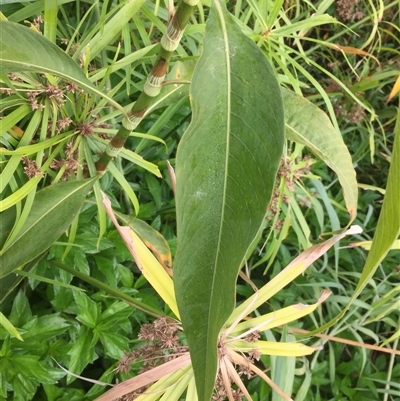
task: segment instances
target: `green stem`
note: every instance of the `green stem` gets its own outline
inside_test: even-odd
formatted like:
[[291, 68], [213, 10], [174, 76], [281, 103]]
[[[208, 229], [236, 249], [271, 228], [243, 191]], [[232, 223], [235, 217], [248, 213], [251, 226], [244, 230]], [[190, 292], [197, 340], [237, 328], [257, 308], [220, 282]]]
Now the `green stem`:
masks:
[[102, 282], [68, 266], [58, 261], [53, 259], [50, 263], [63, 270], [102, 290], [115, 297], [121, 299], [126, 302], [141, 310], [150, 315], [157, 317], [165, 316], [164, 313], [145, 304], [125, 294], [121, 291], [114, 288]]
[[160, 93], [162, 85], [168, 70], [169, 63], [173, 53], [177, 48], [186, 26], [196, 6], [198, 0], [183, 0], [179, 5], [174, 16], [169, 22], [165, 33], [161, 40], [159, 53], [152, 69], [147, 78], [142, 92], [131, 109], [129, 118], [124, 118], [120, 129], [110, 142], [96, 164], [97, 171], [101, 174], [105, 172], [110, 161], [116, 156], [123, 147], [129, 135], [139, 124], [154, 99]]

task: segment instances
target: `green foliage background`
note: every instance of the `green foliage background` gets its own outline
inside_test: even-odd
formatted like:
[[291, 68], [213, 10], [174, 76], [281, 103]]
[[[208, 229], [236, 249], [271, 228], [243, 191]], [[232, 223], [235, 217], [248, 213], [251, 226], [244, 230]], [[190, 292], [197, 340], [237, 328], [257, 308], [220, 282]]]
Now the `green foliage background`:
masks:
[[[23, 343], [0, 326], [0, 399], [61, 401], [95, 399], [105, 388], [68, 375], [58, 364], [75, 374], [109, 383], [136, 375], [143, 364], [138, 360], [129, 373], [116, 372], [125, 351], [138, 349], [145, 342], [137, 338], [140, 327], [158, 313], [171, 313], [143, 277], [102, 209], [100, 189], [107, 193], [117, 211], [143, 220], [166, 237], [174, 257], [176, 245], [175, 200], [166, 160], [174, 164], [176, 148], [192, 117], [185, 83], [164, 86], [162, 94], [103, 177], [98, 180], [71, 227], [44, 256], [28, 262], [19, 274], [12, 273], [0, 279], [0, 310], [23, 336]], [[44, 22], [34, 21], [44, 35], [80, 63], [84, 75], [96, 90], [86, 94], [49, 74], [25, 73], [1, 76], [1, 148], [11, 150], [19, 146], [31, 147], [53, 139], [51, 146], [39, 145], [25, 160], [22, 155], [0, 152], [1, 200], [6, 199], [20, 188], [25, 188], [27, 200], [14, 199], [21, 229], [33, 209], [36, 190], [69, 177], [81, 178], [95, 174], [94, 164], [108, 137], [114, 135], [123, 115], [120, 109], [112, 108], [107, 98], [96, 95], [100, 91], [127, 109], [136, 100], [147, 75], [168, 16], [163, 4], [137, 1], [72, 2], [40, 1], [2, 3], [0, 10], [8, 20], [21, 24], [42, 14]], [[397, 1], [380, 3], [347, 1], [291, 2], [260, 1], [226, 3], [243, 32], [262, 50], [274, 69], [282, 86], [301, 94], [328, 114], [335, 128], [339, 128], [352, 157], [359, 186], [356, 223], [365, 230], [356, 240], [372, 240], [376, 230], [392, 154], [398, 100], [385, 103], [399, 73], [399, 13]], [[265, 230], [247, 263], [253, 282], [260, 286], [284, 268], [302, 250], [319, 241], [320, 235], [343, 228], [350, 221], [338, 175], [291, 136], [286, 145]], [[308, 358], [263, 357], [260, 363], [283, 389], [290, 375], [296, 400], [400, 400], [400, 357], [315, 337], [310, 343], [325, 346]], [[310, 331], [332, 320], [349, 304], [360, 279], [368, 251], [351, 245], [354, 240], [345, 240], [312, 266], [305, 274], [259, 309], [261, 314], [297, 302], [312, 303], [323, 288], [329, 287], [334, 293], [319, 311], [298, 323], [298, 327]], [[387, 348], [398, 349], [399, 327], [399, 249], [391, 250], [342, 319], [327, 333], [362, 344], [385, 344]], [[169, 80], [190, 79], [201, 48], [208, 5], [205, 1], [196, 11], [177, 50]], [[248, 388], [254, 400], [278, 399], [260, 378], [249, 379]], [[237, 289], [239, 303], [253, 293], [251, 287], [239, 278]], [[9, 231], [5, 211], [1, 215], [0, 242], [3, 246]], [[112, 289], [122, 291], [138, 308], [134, 308], [113, 296]], [[363, 50], [378, 59], [335, 48], [335, 44]], [[267, 339], [284, 339], [285, 331], [265, 332]], [[34, 179], [38, 168], [44, 175]], [[63, 88], [61, 94], [49, 85]], [[78, 166], [74, 160], [86, 161]]]

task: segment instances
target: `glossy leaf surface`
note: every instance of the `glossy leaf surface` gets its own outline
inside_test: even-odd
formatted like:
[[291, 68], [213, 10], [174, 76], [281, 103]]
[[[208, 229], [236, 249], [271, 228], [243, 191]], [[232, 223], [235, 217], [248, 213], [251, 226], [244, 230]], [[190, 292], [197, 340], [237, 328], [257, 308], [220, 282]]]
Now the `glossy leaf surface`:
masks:
[[49, 186], [37, 192], [36, 196], [33, 203], [31, 212], [19, 233], [9, 246], [1, 251], [0, 258], [0, 277], [3, 277], [24, 264], [29, 262], [41, 254], [53, 244], [69, 226], [85, 200], [87, 194], [97, 178], [95, 177], [87, 180], [63, 182]]
[[284, 118], [280, 89], [271, 67], [257, 46], [244, 36], [222, 4], [217, 1], [213, 4], [203, 43], [203, 52], [194, 71], [191, 90], [193, 116], [191, 124], [181, 140], [176, 158], [178, 248], [174, 268], [175, 290], [180, 314], [188, 342], [195, 375], [199, 401], [208, 401], [212, 395], [217, 366], [217, 340], [221, 329], [235, 306], [235, 281], [248, 247], [255, 236], [265, 215], [282, 151], [284, 136]]
[[105, 98], [111, 104], [125, 114], [125, 110], [117, 103], [103, 93], [87, 79], [84, 73], [75, 61], [53, 43], [40, 34], [20, 24], [0, 20], [0, 73], [35, 72], [49, 73], [63, 78], [76, 83], [83, 89], [91, 93], [97, 94]]

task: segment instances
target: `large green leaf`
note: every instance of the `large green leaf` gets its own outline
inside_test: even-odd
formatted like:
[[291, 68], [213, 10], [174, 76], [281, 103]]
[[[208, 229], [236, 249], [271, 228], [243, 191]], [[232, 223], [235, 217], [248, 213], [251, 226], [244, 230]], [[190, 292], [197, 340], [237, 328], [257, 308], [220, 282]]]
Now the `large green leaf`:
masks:
[[124, 108], [103, 93], [94, 85], [88, 80], [82, 70], [74, 60], [54, 44], [42, 35], [22, 25], [12, 22], [0, 20], [0, 73], [25, 72], [36, 72], [49, 73], [63, 78], [69, 81], [74, 82], [86, 91], [99, 95], [106, 99], [111, 104], [125, 114]]
[[183, 326], [188, 342], [196, 379], [199, 401], [208, 401], [212, 394], [217, 366], [217, 340], [221, 329], [234, 307], [236, 278], [248, 247], [255, 236], [265, 215], [282, 151], [284, 136], [284, 120], [281, 92], [271, 67], [257, 46], [243, 34], [223, 5], [214, 1], [203, 42], [203, 52], [195, 69], [191, 87], [193, 119], [179, 146], [176, 160], [178, 249], [174, 267], [174, 278], [176, 295]]
[[285, 109], [286, 136], [287, 138], [304, 145], [325, 162], [338, 176], [342, 188], [347, 209], [350, 215], [350, 220], [349, 224], [355, 220], [357, 208], [358, 189], [355, 170], [353, 167], [351, 156], [341, 136], [334, 127], [326, 114], [320, 109], [304, 98], [286, 89], [282, 88], [282, 92]]
[[[97, 178], [95, 177], [90, 179], [78, 181], [71, 181], [55, 184], [38, 191], [35, 197], [30, 214], [24, 224], [19, 233], [6, 249], [3, 249], [0, 253], [0, 278], [5, 276], [21, 266], [29, 262], [41, 254], [53, 244], [69, 226], [83, 203], [88, 192]], [[5, 215], [14, 211], [9, 209], [0, 216], [7, 220]]]

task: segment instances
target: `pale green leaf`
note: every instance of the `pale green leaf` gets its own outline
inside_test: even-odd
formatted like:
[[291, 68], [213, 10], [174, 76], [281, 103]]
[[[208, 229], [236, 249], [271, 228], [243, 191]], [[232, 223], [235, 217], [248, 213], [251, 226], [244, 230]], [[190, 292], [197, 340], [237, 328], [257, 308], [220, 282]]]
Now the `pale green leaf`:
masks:
[[23, 339], [17, 330], [7, 318], [0, 312], [0, 325], [4, 327], [11, 335], [15, 337], [21, 341], [23, 341]]
[[13, 155], [26, 156], [31, 155], [48, 148], [68, 139], [75, 134], [73, 131], [69, 131], [62, 134], [57, 135], [49, 139], [47, 139], [38, 143], [30, 144], [25, 146], [21, 146], [14, 150], [8, 150], [4, 148], [0, 148], [0, 155]]
[[282, 93], [285, 106], [285, 113], [286, 135], [287, 138], [304, 145], [327, 164], [337, 174], [343, 190], [343, 194], [347, 209], [350, 215], [350, 223], [355, 220], [357, 209], [358, 190], [355, 171], [350, 154], [341, 136], [333, 126], [326, 114], [316, 106], [304, 98], [286, 89], [282, 89]]
[[26, 197], [30, 192], [34, 190], [42, 178], [43, 174], [33, 177], [12, 194], [6, 198], [0, 201], [0, 213], [5, 211], [15, 205]]

